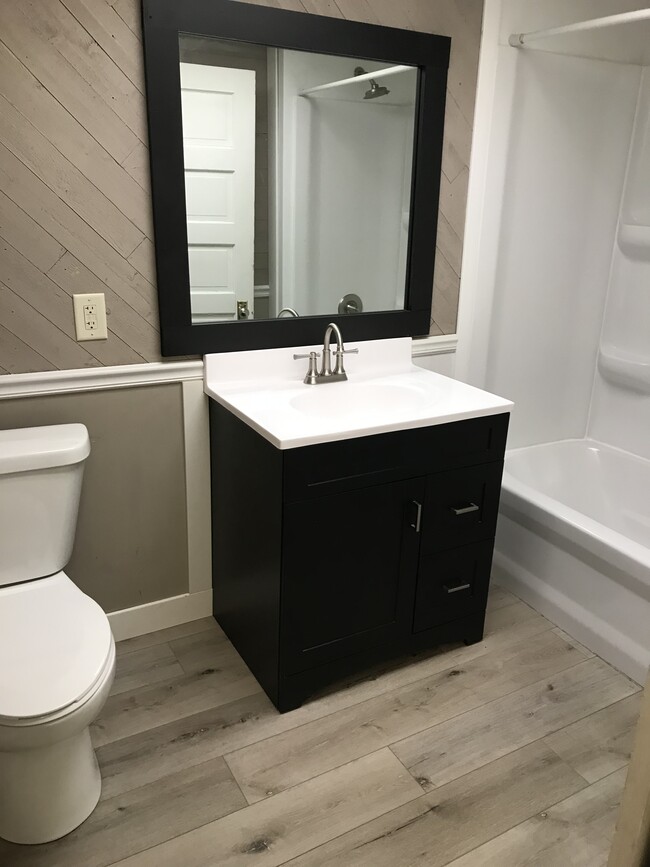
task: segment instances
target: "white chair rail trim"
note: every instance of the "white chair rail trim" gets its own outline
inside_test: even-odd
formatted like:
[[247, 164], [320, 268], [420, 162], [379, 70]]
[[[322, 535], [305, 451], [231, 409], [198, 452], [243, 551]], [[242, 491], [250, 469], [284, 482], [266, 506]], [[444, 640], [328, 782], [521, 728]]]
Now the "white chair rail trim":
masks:
[[[8, 374], [0, 376], [0, 399], [16, 398], [49, 394], [115, 388], [121, 388], [203, 379], [203, 360], [172, 362], [159, 362], [32, 373]], [[457, 335], [442, 335], [422, 338], [413, 340], [413, 357], [456, 352]]]
[[453, 353], [457, 350], [458, 339], [456, 334], [448, 335], [434, 335], [422, 338], [414, 339], [412, 343], [412, 353], [413, 357]]
[[158, 362], [32, 373], [10, 374], [0, 376], [0, 399], [89, 390], [130, 387], [188, 380], [203, 379], [203, 360], [174, 362]]

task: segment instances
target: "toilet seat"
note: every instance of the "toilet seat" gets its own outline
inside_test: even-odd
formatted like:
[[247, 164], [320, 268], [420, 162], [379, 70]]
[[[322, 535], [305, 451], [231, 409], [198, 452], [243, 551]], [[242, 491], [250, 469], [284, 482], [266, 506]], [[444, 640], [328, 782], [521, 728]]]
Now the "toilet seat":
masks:
[[49, 577], [0, 588], [0, 725], [25, 725], [36, 724], [58, 718], [75, 709], [93, 694], [111, 670], [114, 647], [109, 621], [100, 606], [82, 592], [62, 571]]
[[115, 646], [113, 642], [104, 667], [97, 681], [81, 696], [75, 701], [56, 711], [42, 716], [25, 718], [9, 717], [0, 715], [0, 733], [5, 729], [26, 731], [37, 728], [46, 729], [48, 724], [60, 723], [73, 718], [78, 712], [82, 712], [104, 688], [107, 681], [112, 681], [115, 671], [115, 663], [116, 655]]

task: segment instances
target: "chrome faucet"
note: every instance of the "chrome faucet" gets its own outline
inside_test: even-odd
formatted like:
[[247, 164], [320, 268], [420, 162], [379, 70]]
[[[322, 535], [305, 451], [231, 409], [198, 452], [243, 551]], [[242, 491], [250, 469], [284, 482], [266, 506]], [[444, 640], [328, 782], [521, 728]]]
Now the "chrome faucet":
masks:
[[[308, 371], [303, 382], [307, 384], [320, 384], [347, 380], [347, 375], [344, 368], [343, 354], [358, 354], [358, 349], [345, 350], [340, 329], [335, 323], [330, 323], [326, 328], [322, 353], [322, 362], [320, 372], [317, 366], [318, 353], [314, 351], [307, 354], [294, 354], [292, 358], [297, 359], [309, 358]], [[334, 371], [331, 366], [331, 355], [330, 342], [333, 333], [335, 335], [336, 343]]]

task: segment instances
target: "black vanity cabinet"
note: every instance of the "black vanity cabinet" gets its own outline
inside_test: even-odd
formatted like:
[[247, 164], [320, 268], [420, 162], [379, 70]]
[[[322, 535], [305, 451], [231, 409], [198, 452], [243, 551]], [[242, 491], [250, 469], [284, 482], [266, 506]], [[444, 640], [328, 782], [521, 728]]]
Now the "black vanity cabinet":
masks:
[[482, 638], [507, 429], [508, 414], [284, 450], [280, 450], [214, 400], [210, 402], [213, 517], [214, 615], [279, 711], [291, 710], [322, 686], [368, 665], [445, 642], [476, 642]]

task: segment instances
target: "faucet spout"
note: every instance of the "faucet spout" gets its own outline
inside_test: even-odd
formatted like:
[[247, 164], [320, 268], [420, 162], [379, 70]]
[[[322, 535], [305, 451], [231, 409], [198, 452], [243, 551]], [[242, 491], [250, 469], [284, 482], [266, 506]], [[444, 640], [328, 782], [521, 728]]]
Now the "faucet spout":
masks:
[[344, 352], [343, 341], [340, 329], [336, 323], [330, 323], [325, 331], [323, 351], [321, 376], [330, 376], [334, 374], [331, 368], [331, 351], [330, 347], [332, 334], [334, 333], [336, 341], [337, 368]]
[[[309, 358], [309, 370], [303, 382], [310, 385], [346, 381], [347, 377], [344, 366], [343, 359], [344, 354], [351, 353], [357, 354], [359, 350], [355, 349], [345, 350], [341, 332], [336, 323], [330, 323], [325, 330], [322, 354], [322, 364], [320, 372], [316, 370], [316, 363], [317, 353], [313, 351], [308, 354], [294, 354], [294, 359]], [[331, 358], [331, 344], [332, 334], [336, 340], [335, 361], [334, 368], [332, 371]]]

